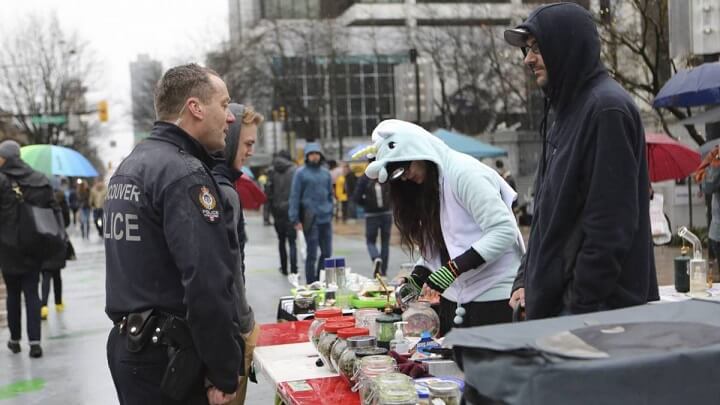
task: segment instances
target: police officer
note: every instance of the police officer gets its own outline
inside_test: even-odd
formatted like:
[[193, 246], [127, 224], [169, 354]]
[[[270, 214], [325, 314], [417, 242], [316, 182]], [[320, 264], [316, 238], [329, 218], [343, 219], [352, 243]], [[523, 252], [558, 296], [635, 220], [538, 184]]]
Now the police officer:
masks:
[[104, 235], [106, 251], [106, 313], [115, 324], [109, 335], [107, 350], [110, 370], [121, 404], [207, 404], [223, 404], [234, 397], [242, 367], [242, 350], [237, 315], [237, 295], [233, 286], [234, 269], [238, 259], [238, 244], [230, 236], [234, 231], [231, 220], [225, 216], [218, 198], [218, 188], [209, 171], [210, 154], [223, 149], [226, 129], [236, 118], [227, 110], [230, 100], [226, 86], [216, 72], [193, 64], [174, 67], [167, 71], [157, 85], [154, 102], [158, 119], [149, 137], [135, 148], [121, 164], [110, 180], [104, 210]]

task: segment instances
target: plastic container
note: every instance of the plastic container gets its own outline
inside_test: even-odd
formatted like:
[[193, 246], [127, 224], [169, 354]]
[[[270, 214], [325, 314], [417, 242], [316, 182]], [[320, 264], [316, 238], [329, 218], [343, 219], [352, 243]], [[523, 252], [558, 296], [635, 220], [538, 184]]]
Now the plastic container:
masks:
[[356, 336], [348, 338], [346, 343], [347, 347], [341, 354], [336, 368], [345, 381], [349, 384], [356, 372], [356, 363], [359, 358], [363, 358], [356, 355], [356, 351], [360, 351], [363, 353], [369, 353], [362, 356], [365, 357], [368, 355], [383, 355], [387, 353], [387, 351], [381, 352], [373, 351], [369, 351], [366, 349], [377, 349], [376, 342], [376, 338], [372, 336]]
[[418, 396], [412, 379], [404, 374], [393, 372], [377, 376], [373, 383], [375, 403], [379, 405], [415, 405], [418, 401]]
[[355, 376], [356, 385], [353, 387], [353, 391], [359, 391], [360, 395], [360, 401], [362, 405], [374, 405], [374, 379], [378, 376], [395, 371], [396, 363], [392, 357], [384, 355], [382, 356], [368, 356], [359, 360], [358, 370]]
[[355, 313], [356, 327], [363, 327], [368, 328], [370, 336], [376, 336], [376, 319], [384, 314], [381, 312], [374, 308], [366, 308], [364, 309], [358, 309]]
[[429, 381], [427, 385], [429, 392], [429, 403], [433, 404], [456, 405], [460, 405], [461, 399], [461, 394], [459, 385], [456, 382], [439, 380], [440, 381]]
[[355, 317], [352, 315], [343, 315], [341, 316], [335, 316], [331, 318], [326, 318], [326, 322], [332, 323], [343, 322], [351, 322], [355, 323]]
[[316, 311], [314, 315], [315, 317], [308, 330], [309, 339], [315, 349], [317, 349], [319, 338], [322, 331], [321, 326], [325, 323], [327, 319], [340, 316], [342, 315], [342, 309], [340, 308], [333, 307]]
[[417, 301], [409, 303], [408, 308], [402, 315], [402, 320], [407, 323], [404, 328], [404, 335], [410, 337], [420, 337], [423, 332], [428, 331], [433, 338], [438, 335], [440, 322], [439, 317], [435, 311], [431, 307], [430, 303], [425, 301]]
[[351, 322], [341, 323], [326, 323], [323, 328], [318, 344], [317, 351], [325, 365], [332, 371], [335, 371], [330, 361], [330, 355], [332, 346], [338, 338], [336, 333], [340, 330], [354, 327], [354, 323]]
[[333, 344], [330, 351], [330, 361], [333, 369], [339, 372], [339, 360], [342, 354], [348, 347], [347, 342], [348, 338], [355, 337], [360, 337], [362, 336], [375, 341], [375, 338], [368, 336], [368, 332], [367, 328], [359, 328], [352, 327], [337, 331], [337, 339]]
[[324, 260], [325, 282], [325, 287], [332, 290], [336, 290], [338, 286], [337, 284], [336, 269], [335, 270], [336, 264], [336, 258], [325, 258]]
[[394, 338], [395, 334], [395, 330], [394, 323], [402, 320], [401, 316], [396, 314], [385, 314], [376, 318], [376, 325], [377, 329], [376, 334], [378, 342], [378, 347], [389, 348], [390, 341]]

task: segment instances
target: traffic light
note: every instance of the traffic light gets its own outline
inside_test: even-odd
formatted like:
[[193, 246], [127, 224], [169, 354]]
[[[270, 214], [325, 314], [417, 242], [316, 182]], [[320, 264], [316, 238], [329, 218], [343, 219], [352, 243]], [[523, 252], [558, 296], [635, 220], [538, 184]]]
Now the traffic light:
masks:
[[102, 100], [98, 102], [97, 106], [98, 114], [100, 122], [107, 122], [108, 120], [108, 104], [107, 100]]

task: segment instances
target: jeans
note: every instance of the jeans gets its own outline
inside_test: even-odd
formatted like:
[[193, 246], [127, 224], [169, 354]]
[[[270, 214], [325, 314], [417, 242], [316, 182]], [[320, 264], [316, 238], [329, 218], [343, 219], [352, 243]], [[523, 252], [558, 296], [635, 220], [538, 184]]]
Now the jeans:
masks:
[[51, 280], [53, 284], [54, 297], [54, 301], [56, 305], [62, 304], [62, 288], [61, 269], [55, 270], [42, 270], [42, 284], [41, 288], [42, 292], [42, 306], [47, 306], [49, 297], [50, 285]]
[[[324, 259], [330, 257], [332, 249], [332, 223], [319, 224], [315, 221], [309, 230], [304, 231], [307, 248], [307, 256], [305, 265], [306, 281], [309, 284], [318, 280], [319, 271], [324, 268]], [[317, 258], [317, 251], [319, 245], [321, 257]]]
[[89, 239], [89, 231], [90, 213], [91, 211], [89, 207], [80, 209], [80, 218], [81, 234], [83, 239]]
[[274, 219], [274, 225], [278, 239], [278, 247], [280, 259], [281, 270], [283, 274], [287, 274], [288, 268], [288, 256], [286, 246], [286, 240], [289, 247], [290, 271], [294, 274], [298, 273], [297, 262], [296, 231], [287, 217], [283, 218], [277, 215], [273, 215]]
[[[382, 259], [382, 266], [381, 273], [383, 276], [387, 275], [387, 271], [389, 256], [389, 247], [392, 224], [392, 216], [389, 212], [385, 214], [366, 216], [366, 227], [365, 234], [367, 247], [371, 260], [374, 260], [379, 257]], [[380, 233], [381, 245], [380, 253], [376, 246], [378, 231]]]
[[7, 318], [10, 331], [10, 340], [15, 341], [20, 341], [21, 337], [21, 293], [25, 298], [28, 340], [32, 343], [39, 343], [41, 338], [41, 318], [40, 314], [41, 304], [38, 292], [39, 276], [40, 271], [30, 271], [21, 275], [11, 275], [3, 274], [7, 291]]

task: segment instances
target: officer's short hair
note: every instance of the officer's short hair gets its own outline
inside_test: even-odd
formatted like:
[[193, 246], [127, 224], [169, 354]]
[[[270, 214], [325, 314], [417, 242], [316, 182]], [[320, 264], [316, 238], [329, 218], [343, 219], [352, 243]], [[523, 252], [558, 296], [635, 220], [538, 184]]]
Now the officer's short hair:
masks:
[[174, 67], [168, 70], [163, 76], [157, 84], [155, 89], [154, 104], [158, 120], [168, 120], [176, 118], [180, 112], [186, 100], [190, 97], [196, 97], [205, 103], [209, 102], [214, 90], [210, 79], [210, 75], [219, 76], [214, 70], [193, 63]]

